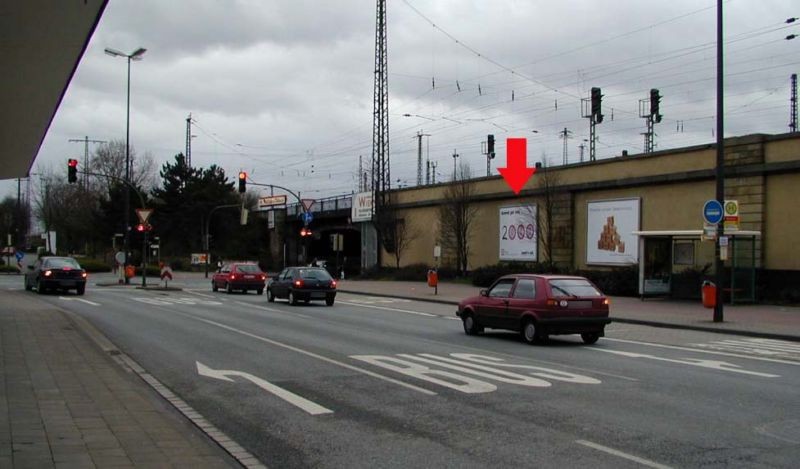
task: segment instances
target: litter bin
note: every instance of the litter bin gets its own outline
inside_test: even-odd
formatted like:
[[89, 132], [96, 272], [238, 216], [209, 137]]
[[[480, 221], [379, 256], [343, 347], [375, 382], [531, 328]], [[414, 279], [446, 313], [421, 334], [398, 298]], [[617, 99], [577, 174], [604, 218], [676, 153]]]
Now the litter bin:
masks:
[[717, 289], [716, 285], [712, 282], [708, 281], [704, 281], [701, 288], [701, 293], [703, 306], [707, 308], [715, 308], [716, 304]]
[[438, 274], [436, 270], [429, 270], [427, 274], [427, 283], [429, 287], [437, 287], [438, 285]]

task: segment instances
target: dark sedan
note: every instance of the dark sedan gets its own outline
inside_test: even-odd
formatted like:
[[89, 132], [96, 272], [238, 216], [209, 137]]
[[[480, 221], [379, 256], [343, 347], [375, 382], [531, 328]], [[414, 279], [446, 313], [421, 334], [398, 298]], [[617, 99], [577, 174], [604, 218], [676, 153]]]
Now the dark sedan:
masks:
[[324, 300], [328, 306], [332, 306], [335, 300], [336, 292], [336, 282], [325, 269], [318, 267], [287, 267], [276, 276], [271, 279], [267, 287], [268, 302], [273, 302], [277, 298], [286, 298], [291, 305], [295, 305], [300, 301], [307, 303], [313, 300]]
[[49, 289], [53, 289], [64, 290], [75, 289], [78, 295], [84, 295], [88, 274], [73, 257], [64, 257], [46, 256], [39, 259], [32, 265], [28, 266], [28, 270], [25, 274], [24, 281], [25, 289], [29, 291], [35, 288], [39, 294], [45, 293]]
[[604, 335], [604, 328], [609, 322], [609, 300], [587, 278], [571, 276], [516, 274], [499, 278], [489, 289], [479, 291], [481, 295], [461, 300], [456, 313], [462, 320], [465, 332], [470, 335], [478, 334], [486, 328], [503, 329], [518, 331], [526, 342], [531, 343], [546, 339], [549, 335], [564, 334], [580, 334], [585, 343], [592, 344]]

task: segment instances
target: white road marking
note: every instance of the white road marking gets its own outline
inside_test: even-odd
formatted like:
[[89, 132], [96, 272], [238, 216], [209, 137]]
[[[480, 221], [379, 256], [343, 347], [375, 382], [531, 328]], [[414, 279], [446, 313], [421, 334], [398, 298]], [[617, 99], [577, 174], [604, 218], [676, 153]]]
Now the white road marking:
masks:
[[779, 375], [750, 371], [742, 369], [737, 365], [725, 362], [713, 360], [687, 359], [673, 359], [638, 353], [613, 350], [598, 348], [593, 348], [592, 350], [634, 358], [642, 358], [654, 360], [688, 365], [719, 370], [768, 378], [776, 378], [781, 376]]
[[390, 303], [407, 303], [412, 301], [408, 299], [396, 298], [382, 297], [370, 296], [360, 296], [357, 298], [350, 299], [352, 302], [361, 304]]
[[186, 289], [183, 290], [185, 291], [195, 295], [208, 298], [217, 298], [217, 296], [210, 294], [204, 293], [200, 293], [200, 291], [206, 291], [206, 290]]
[[175, 312], [176, 314], [230, 331], [276, 346], [302, 354], [346, 369], [360, 373], [395, 384], [428, 395], [436, 395], [437, 393], [377, 373], [336, 360], [296, 347], [263, 337], [214, 321], [179, 312]]
[[[429, 367], [391, 356], [375, 355], [351, 355], [350, 358], [363, 361], [376, 366], [455, 390], [470, 394], [481, 393], [486, 393], [495, 391], [498, 388], [493, 384], [466, 376], [461, 375], [442, 370], [433, 369]], [[545, 384], [549, 387], [549, 382]]]
[[343, 301], [339, 301], [339, 304], [343, 304], [348, 305], [381, 310], [391, 311], [417, 315], [429, 317], [437, 317], [437, 315], [433, 314], [401, 309], [371, 305], [359, 303], [355, 303]]
[[645, 466], [657, 469], [671, 469], [670, 467], [656, 462], [635, 456], [618, 450], [585, 440], [576, 440], [576, 443], [589, 447], [596, 450], [600, 451], [632, 461]]
[[290, 315], [304, 318], [309, 319], [314, 319], [310, 316], [305, 315], [298, 313], [290, 312], [272, 308], [270, 308], [245, 302], [238, 301], [234, 301], [234, 303], [245, 306], [266, 311], [285, 314], [290, 314]]
[[[800, 362], [762, 357], [757, 357], [749, 355], [716, 351], [679, 346], [668, 345], [621, 339], [615, 339], [606, 337], [603, 341], [608, 341], [641, 345], [659, 348], [663, 348], [701, 353], [724, 356], [776, 363], [800, 366]], [[591, 349], [599, 349], [596, 347], [588, 347]]]
[[333, 413], [333, 411], [289, 391], [275, 385], [265, 380], [251, 374], [245, 372], [234, 370], [214, 370], [203, 364], [196, 361], [197, 370], [200, 375], [214, 378], [226, 381], [235, 382], [228, 376], [238, 376], [247, 379], [264, 390], [286, 401], [312, 415], [316, 415]]
[[95, 306], [99, 306], [102, 304], [79, 298], [65, 297], [61, 296], [58, 298], [62, 300], [73, 301], [79, 301]]
[[217, 301], [206, 300], [183, 297], [170, 297], [165, 296], [161, 297], [131, 297], [132, 300], [148, 304], [161, 306], [182, 305], [222, 305], [222, 303]]
[[695, 346], [710, 349], [753, 354], [759, 356], [775, 357], [800, 360], [800, 343], [768, 339], [751, 338], [747, 339], [730, 339], [708, 343], [692, 344]]

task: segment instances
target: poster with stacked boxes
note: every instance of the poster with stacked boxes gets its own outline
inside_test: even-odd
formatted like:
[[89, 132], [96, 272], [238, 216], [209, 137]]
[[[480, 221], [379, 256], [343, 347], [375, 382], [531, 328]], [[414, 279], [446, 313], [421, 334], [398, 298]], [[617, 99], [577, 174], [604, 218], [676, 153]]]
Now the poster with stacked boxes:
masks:
[[588, 202], [587, 264], [601, 264], [620, 265], [638, 263], [638, 239], [631, 233], [640, 229], [640, 198], [631, 198]]

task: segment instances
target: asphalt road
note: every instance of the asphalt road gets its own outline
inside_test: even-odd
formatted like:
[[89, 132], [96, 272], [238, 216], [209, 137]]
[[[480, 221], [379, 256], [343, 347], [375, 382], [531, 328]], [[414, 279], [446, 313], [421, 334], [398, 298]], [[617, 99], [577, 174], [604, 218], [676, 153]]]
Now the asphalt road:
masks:
[[[688, 467], [711, 466], [795, 467], [800, 455], [800, 345], [793, 343], [620, 324], [609, 325], [606, 337], [593, 346], [583, 345], [577, 336], [556, 337], [544, 345], [527, 346], [512, 332], [490, 332], [478, 337], [465, 336], [451, 306], [392, 299], [340, 294], [333, 308], [320, 303], [290, 307], [284, 300], [268, 304], [265, 295], [212, 293], [207, 285], [199, 283], [195, 289], [179, 292], [160, 292], [90, 286], [85, 296], [50, 294], [42, 298], [89, 320], [129, 356], [229, 436], [271, 467], [548, 467], [561, 466], [630, 467]], [[0, 288], [22, 289], [20, 278], [0, 278]]]

